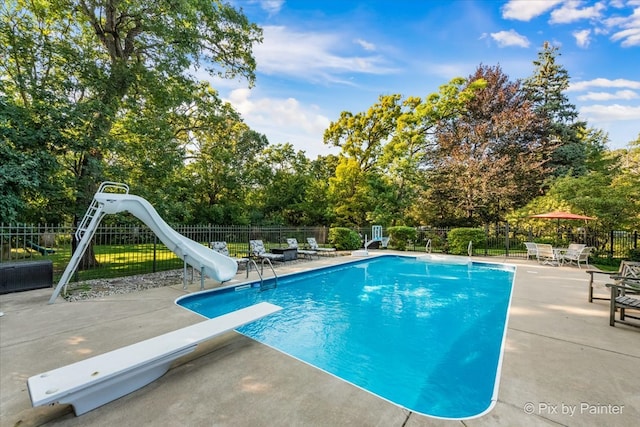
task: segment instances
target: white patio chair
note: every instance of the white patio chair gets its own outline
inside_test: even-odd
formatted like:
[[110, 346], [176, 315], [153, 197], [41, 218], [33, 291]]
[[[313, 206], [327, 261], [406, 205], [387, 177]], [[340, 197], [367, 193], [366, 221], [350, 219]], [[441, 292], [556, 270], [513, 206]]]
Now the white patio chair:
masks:
[[524, 244], [527, 250], [527, 258], [528, 260], [531, 256], [536, 257], [537, 257], [537, 248], [536, 243], [532, 242], [524, 242]]
[[556, 252], [550, 244], [536, 244], [537, 250], [537, 259], [540, 264], [556, 265], [559, 265], [560, 260]]
[[560, 256], [563, 265], [566, 261], [569, 265], [575, 263], [580, 269], [580, 262], [584, 263], [589, 268], [588, 259], [593, 249], [592, 247], [583, 247], [578, 251], [570, 249]]

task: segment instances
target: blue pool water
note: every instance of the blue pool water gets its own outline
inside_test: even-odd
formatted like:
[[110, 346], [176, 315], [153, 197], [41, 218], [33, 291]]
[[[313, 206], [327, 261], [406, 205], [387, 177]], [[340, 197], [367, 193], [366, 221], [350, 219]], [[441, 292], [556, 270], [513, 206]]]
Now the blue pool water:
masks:
[[260, 291], [259, 284], [196, 294], [178, 299], [177, 304], [210, 318], [260, 302], [265, 301], [284, 307], [281, 311], [238, 329], [243, 334], [326, 371], [407, 409], [423, 414], [446, 418], [466, 418], [475, 416], [491, 408], [496, 392], [514, 270], [506, 266], [480, 263], [448, 264], [407, 257], [383, 256], [354, 263], [280, 278], [275, 289]]

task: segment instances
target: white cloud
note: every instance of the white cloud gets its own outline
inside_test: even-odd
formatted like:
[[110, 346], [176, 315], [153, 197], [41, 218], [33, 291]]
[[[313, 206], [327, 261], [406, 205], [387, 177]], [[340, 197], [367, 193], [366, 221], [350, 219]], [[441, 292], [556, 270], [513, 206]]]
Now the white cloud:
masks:
[[561, 7], [551, 12], [551, 17], [549, 22], [553, 24], [564, 24], [586, 19], [599, 19], [601, 16], [601, 12], [606, 8], [604, 4], [599, 2], [592, 6], [588, 7], [580, 8], [582, 1], [570, 0], [565, 3], [563, 3]]
[[374, 44], [361, 39], [359, 39], [355, 40], [355, 44], [356, 43], [362, 47], [364, 49], [368, 51], [372, 51], [376, 50], [376, 48]]
[[633, 28], [617, 32], [612, 35], [611, 40], [615, 41], [622, 40], [621, 46], [626, 47], [640, 46], [640, 28]]
[[591, 32], [589, 29], [585, 29], [587, 30], [576, 31], [572, 33], [572, 34], [576, 40], [577, 45], [582, 48], [585, 48], [589, 46], [590, 40], [590, 36]]
[[628, 6], [635, 6], [633, 13], [629, 16], [624, 17], [620, 16], [614, 16], [605, 20], [605, 24], [609, 27], [614, 29], [611, 38], [612, 41], [617, 41], [622, 40], [621, 46], [626, 47], [640, 46], [640, 1], [629, 1]]
[[385, 60], [379, 55], [362, 56], [350, 55], [342, 55], [336, 52], [344, 48], [344, 37], [336, 33], [304, 32], [294, 31], [282, 26], [264, 26], [264, 42], [254, 47], [254, 52], [259, 72], [272, 75], [283, 74], [310, 81], [327, 81], [348, 84], [348, 80], [341, 76], [352, 73], [387, 74], [397, 72], [393, 68], [385, 65]]
[[330, 121], [327, 117], [320, 113], [318, 108], [314, 106], [303, 106], [296, 98], [252, 98], [253, 92], [245, 88], [240, 88], [230, 92], [227, 99], [242, 116], [244, 121], [255, 131], [266, 135], [271, 144], [280, 144], [288, 142], [292, 144], [296, 150], [304, 150], [308, 157], [314, 158], [318, 155], [325, 155], [335, 151], [323, 144], [323, 138], [324, 130], [328, 128]]
[[529, 21], [534, 18], [543, 14], [563, 1], [561, 0], [511, 0], [502, 7], [502, 14], [503, 18], [524, 21]]
[[258, 0], [258, 4], [259, 3], [261, 8], [266, 11], [270, 14], [278, 14], [281, 9], [285, 1], [283, 0]]
[[580, 115], [594, 121], [614, 121], [635, 120], [640, 121], [640, 106], [626, 106], [617, 104], [609, 105], [603, 105], [595, 104], [597, 105], [583, 106], [579, 110]]
[[530, 43], [526, 37], [519, 34], [514, 30], [512, 29], [508, 31], [502, 31], [494, 33], [491, 33], [491, 37], [497, 42], [500, 47], [516, 46], [523, 47], [529, 47]]
[[578, 82], [576, 83], [571, 83], [567, 91], [583, 91], [593, 87], [602, 88], [621, 88], [640, 89], [640, 81], [637, 81], [625, 79], [617, 79], [613, 80], [602, 78], [599, 78], [591, 80]]
[[631, 90], [622, 90], [614, 93], [604, 92], [588, 92], [587, 94], [576, 97], [580, 101], [607, 101], [620, 99], [625, 100], [631, 100], [640, 98], [640, 96], [635, 92]]

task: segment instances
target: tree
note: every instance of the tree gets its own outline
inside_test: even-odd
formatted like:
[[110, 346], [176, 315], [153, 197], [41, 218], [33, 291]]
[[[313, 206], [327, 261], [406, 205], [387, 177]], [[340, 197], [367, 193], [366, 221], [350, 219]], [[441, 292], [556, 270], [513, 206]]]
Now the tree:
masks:
[[402, 112], [401, 95], [380, 96], [379, 101], [363, 113], [353, 114], [349, 112], [342, 112], [339, 120], [331, 123], [324, 135], [324, 142], [341, 148], [341, 153], [336, 167], [335, 176], [330, 179], [329, 190], [329, 199], [335, 215], [335, 224], [342, 226], [362, 226], [370, 222], [377, 203], [382, 199], [386, 199], [386, 193], [391, 189], [382, 178], [382, 172], [378, 162], [383, 151], [383, 145], [390, 140], [396, 129], [397, 119]]
[[430, 94], [423, 99], [416, 97], [409, 97], [403, 103], [404, 109], [397, 121], [397, 129], [392, 139], [386, 146], [382, 160], [385, 170], [384, 178], [388, 181], [393, 191], [389, 196], [384, 208], [384, 212], [403, 223], [433, 223], [426, 218], [431, 212], [425, 212], [422, 197], [431, 187], [429, 172], [437, 160], [438, 145], [435, 136], [438, 128], [455, 119], [465, 110], [467, 102], [474, 98], [477, 91], [485, 87], [487, 83], [481, 79], [470, 82], [463, 78], [455, 78], [446, 84], [441, 86], [438, 92]]
[[307, 206], [307, 194], [312, 178], [310, 171], [311, 162], [305, 155], [303, 151], [295, 151], [290, 143], [286, 143], [264, 148], [259, 158], [255, 170], [255, 175], [256, 184], [249, 195], [251, 206], [255, 212], [261, 212], [262, 218], [254, 217], [253, 223], [259, 221], [266, 224], [289, 225], [303, 225]]
[[486, 82], [486, 86], [476, 92], [474, 97], [468, 99], [460, 114], [439, 125], [436, 131], [437, 145], [431, 157], [432, 167], [428, 172], [431, 188], [428, 193], [431, 205], [450, 205], [446, 212], [459, 218], [463, 225], [485, 224], [503, 219], [506, 212], [516, 207], [524, 205], [538, 190], [544, 177], [544, 160], [550, 148], [540, 137], [545, 123], [534, 111], [531, 104], [523, 95], [518, 82], [511, 82], [499, 67], [480, 66], [467, 80], [471, 82], [479, 80]]
[[9, 2], [0, 12], [0, 43], [6, 51], [7, 61], [1, 61], [2, 80], [6, 79], [8, 92], [23, 107], [36, 112], [38, 105], [46, 105], [66, 116], [66, 122], [59, 129], [66, 137], [65, 146], [58, 146], [60, 161], [73, 176], [73, 187], [67, 190], [74, 198], [74, 212], [77, 221], [88, 205], [99, 181], [104, 179], [105, 158], [118, 146], [112, 134], [113, 126], [126, 110], [133, 111], [142, 108], [148, 97], [135, 96], [140, 92], [157, 91], [166, 95], [166, 109], [190, 104], [189, 91], [169, 89], [179, 87], [190, 89], [196, 78], [191, 74], [203, 67], [209, 74], [227, 78], [244, 77], [253, 83], [255, 64], [252, 54], [252, 44], [261, 41], [261, 31], [236, 9], [218, 0], [163, 0], [151, 2], [108, 0], [59, 0], [50, 2]]
[[586, 122], [577, 121], [578, 113], [574, 105], [570, 103], [564, 92], [569, 88], [569, 75], [566, 69], [557, 63], [557, 58], [560, 54], [559, 49], [545, 42], [537, 60], [533, 61], [536, 70], [533, 75], [524, 81], [523, 88], [528, 100], [532, 102], [536, 113], [548, 123], [542, 138], [557, 142], [557, 146], [551, 156], [549, 165], [555, 177], [571, 173], [576, 177], [587, 172], [585, 164], [586, 158], [586, 148], [579, 135], [586, 126]]
[[[640, 143], [631, 142], [629, 150], [603, 153], [602, 158], [596, 161], [589, 161], [588, 164], [594, 166], [588, 173], [580, 176], [573, 176], [569, 175], [555, 179], [546, 193], [510, 215], [510, 220], [521, 220], [532, 214], [542, 212], [554, 210], [565, 210], [595, 217], [598, 219], [590, 222], [590, 226], [597, 226], [604, 230], [621, 229], [637, 229], [640, 225]], [[603, 136], [601, 131], [593, 131], [591, 137], [597, 139]]]
[[338, 162], [338, 157], [333, 155], [319, 156], [314, 160], [312, 160], [309, 166], [309, 172], [310, 176], [308, 184], [305, 198], [303, 202], [303, 217], [300, 222], [305, 225], [316, 226], [320, 225], [327, 226], [331, 225], [335, 219], [334, 214], [329, 205], [328, 191], [330, 178], [335, 175], [336, 166]]
[[4, 91], [0, 90], [0, 223], [45, 221], [53, 219], [36, 216], [28, 216], [27, 200], [33, 199], [39, 192], [42, 198], [48, 196], [46, 189], [47, 177], [56, 173], [56, 166], [51, 154], [46, 148], [50, 138], [57, 138], [50, 133], [56, 131], [50, 127], [46, 112], [38, 116], [32, 115], [29, 111], [2, 95]]

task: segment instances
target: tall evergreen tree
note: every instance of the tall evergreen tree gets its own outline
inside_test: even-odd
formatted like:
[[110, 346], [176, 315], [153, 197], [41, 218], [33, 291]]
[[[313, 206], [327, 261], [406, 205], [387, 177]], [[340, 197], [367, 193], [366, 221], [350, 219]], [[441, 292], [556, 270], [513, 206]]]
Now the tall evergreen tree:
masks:
[[582, 175], [587, 172], [586, 165], [586, 147], [580, 136], [586, 127], [586, 123], [578, 120], [578, 114], [574, 105], [570, 103], [565, 93], [569, 86], [569, 75], [566, 69], [557, 62], [557, 57], [560, 56], [559, 49], [546, 41], [536, 60], [532, 62], [536, 68], [534, 74], [523, 82], [523, 88], [528, 99], [533, 103], [534, 109], [548, 124], [542, 136], [552, 143], [556, 142], [557, 146], [551, 157], [548, 165], [551, 169], [554, 176], [561, 176], [570, 172], [575, 176]]

